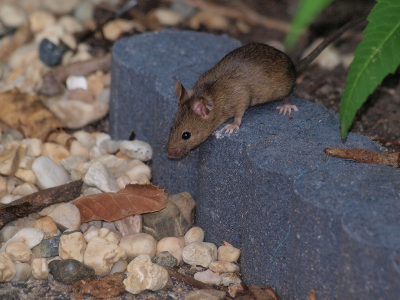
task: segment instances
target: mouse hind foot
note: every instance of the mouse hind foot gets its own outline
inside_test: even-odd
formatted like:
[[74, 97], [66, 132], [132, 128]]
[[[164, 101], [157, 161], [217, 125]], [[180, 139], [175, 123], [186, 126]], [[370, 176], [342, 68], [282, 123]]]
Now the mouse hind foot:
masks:
[[239, 117], [237, 116], [235, 117], [233, 122], [232, 123], [225, 126], [225, 133], [228, 134], [232, 134], [235, 130], [239, 131], [239, 128], [241, 124], [243, 115]]
[[290, 115], [292, 111], [292, 109], [297, 112], [299, 111], [296, 105], [292, 105], [290, 95], [283, 100], [283, 101], [282, 105], [278, 106], [277, 109], [279, 110], [279, 114], [283, 114], [285, 115], [288, 113]]

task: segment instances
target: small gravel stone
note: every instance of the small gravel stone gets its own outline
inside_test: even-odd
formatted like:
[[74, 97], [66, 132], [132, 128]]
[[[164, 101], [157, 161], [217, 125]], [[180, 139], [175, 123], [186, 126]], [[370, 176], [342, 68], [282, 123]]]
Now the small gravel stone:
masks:
[[45, 38], [40, 42], [39, 47], [39, 56], [41, 61], [45, 64], [50, 67], [54, 67], [60, 65], [62, 60], [62, 56], [67, 49], [65, 45], [61, 42], [58, 46], [52, 42], [47, 38]]
[[241, 250], [237, 248], [230, 246], [223, 245], [218, 248], [218, 260], [220, 261], [237, 262], [238, 258], [239, 259], [241, 252]]
[[122, 236], [119, 232], [116, 231], [114, 232], [107, 228], [101, 228], [99, 231], [99, 237], [103, 238], [110, 242], [111, 243], [118, 245], [120, 240]]
[[70, 157], [70, 152], [63, 146], [59, 144], [51, 142], [47, 142], [42, 144], [42, 151], [41, 155], [50, 157], [52, 161], [59, 165], [60, 165], [62, 159]]
[[71, 155], [78, 155], [84, 157], [86, 161], [87, 160], [89, 159], [89, 154], [90, 150], [84, 145], [78, 141], [74, 141], [71, 143], [70, 150]]
[[98, 237], [93, 237], [88, 243], [84, 256], [84, 261], [85, 265], [92, 267], [94, 269], [97, 276], [103, 276], [109, 273], [114, 263], [121, 259], [126, 257], [123, 249], [117, 245], [106, 240], [106, 239]]
[[204, 231], [199, 227], [192, 227], [192, 228], [188, 230], [186, 234], [184, 235], [184, 239], [185, 245], [187, 245], [193, 242], [203, 242], [204, 240]]
[[16, 171], [18, 167], [19, 162], [18, 151], [19, 147], [18, 146], [14, 146], [7, 150], [6, 150], [0, 154], [0, 174], [8, 176], [13, 175]]
[[181, 238], [173, 237], [166, 237], [162, 239], [157, 243], [157, 254], [161, 253], [166, 251], [176, 258], [179, 264], [182, 260], [182, 251], [184, 247], [185, 246], [183, 241]]
[[74, 230], [78, 229], [80, 226], [81, 222], [79, 209], [74, 205], [70, 203], [62, 203], [49, 213], [48, 216], [52, 218], [58, 226], [65, 229]]
[[73, 259], [83, 263], [83, 255], [86, 248], [86, 243], [81, 232], [74, 232], [72, 233], [66, 233], [62, 234], [60, 238], [59, 251], [59, 256], [64, 260], [69, 259]]
[[87, 159], [80, 155], [72, 155], [68, 157], [61, 159], [60, 164], [68, 171], [72, 171], [70, 170], [75, 169], [82, 163], [87, 162]]
[[25, 243], [16, 241], [17, 242], [13, 242], [9, 243], [5, 249], [5, 252], [8, 253], [9, 257], [12, 261], [26, 262], [30, 261], [32, 255], [32, 251], [31, 250]]
[[43, 30], [47, 27], [52, 25], [55, 24], [56, 20], [53, 15], [46, 11], [42, 10], [35, 10], [30, 14], [29, 18], [30, 28], [33, 33], [37, 33]]
[[168, 272], [162, 267], [152, 263], [151, 258], [147, 255], [140, 255], [132, 260], [129, 264], [127, 268], [127, 278], [123, 282], [127, 291], [134, 294], [137, 294], [145, 290], [149, 290], [156, 291], [161, 289], [165, 287], [168, 281], [169, 277]]
[[189, 244], [183, 248], [182, 254], [183, 260], [186, 263], [194, 266], [199, 265], [208, 268], [209, 264], [217, 259], [217, 248], [214, 244], [210, 243], [202, 242], [195, 242]]
[[139, 183], [144, 179], [150, 180], [151, 176], [151, 171], [150, 167], [138, 159], [134, 159], [126, 165], [126, 169], [125, 174], [127, 175], [131, 182], [134, 182]]
[[65, 169], [58, 165], [54, 162], [47, 156], [38, 156], [33, 162], [32, 166], [32, 170], [36, 176], [38, 185], [41, 189], [45, 189], [65, 184], [70, 180], [69, 174], [65, 170]]
[[33, 184], [37, 182], [36, 177], [32, 170], [30, 170], [22, 169], [18, 168], [15, 173], [14, 175], [18, 178], [25, 182]]
[[96, 160], [89, 168], [83, 179], [86, 184], [90, 186], [94, 186], [101, 190], [105, 192], [118, 192], [119, 188], [114, 178], [102, 163]]
[[150, 256], [152, 259], [156, 254], [157, 241], [150, 235], [145, 233], [138, 233], [122, 237], [119, 245], [125, 252], [128, 258], [132, 259], [139, 255], [144, 254]]
[[225, 299], [226, 294], [224, 291], [210, 290], [197, 290], [192, 292], [185, 297], [185, 300], [220, 300]]
[[43, 231], [45, 235], [44, 234], [44, 239], [47, 239], [58, 235], [58, 229], [56, 224], [52, 218], [48, 216], [46, 216], [44, 217], [39, 219], [34, 222], [33, 225], [34, 228], [37, 228]]
[[66, 33], [69, 34], [73, 34], [77, 32], [79, 32], [83, 30], [83, 27], [80, 22], [71, 16], [69, 15], [65, 15], [61, 17], [60, 18], [58, 21], [61, 25]]
[[142, 229], [142, 216], [140, 215], [137, 215], [133, 216], [129, 216], [119, 220], [114, 221], [114, 223], [117, 229], [121, 232], [122, 236], [125, 236], [137, 233], [140, 233]]
[[65, 284], [70, 285], [80, 280], [88, 278], [93, 277], [95, 273], [94, 269], [76, 260], [72, 259], [66, 260], [55, 260], [51, 261], [48, 265], [50, 272], [54, 277], [58, 281]]
[[32, 157], [37, 157], [41, 154], [42, 142], [40, 139], [36, 138], [28, 138], [30, 139], [25, 139], [21, 141], [21, 144], [25, 146], [26, 147], [25, 150], [26, 155]]
[[31, 249], [40, 243], [44, 236], [44, 232], [42, 230], [34, 228], [23, 228], [17, 232], [14, 236], [1, 246], [0, 252], [4, 251], [8, 245], [9, 243], [16, 242], [22, 242], [24, 243]]
[[19, 230], [19, 228], [15, 226], [9, 225], [8, 225], [1, 229], [0, 234], [1, 241], [4, 242], [8, 240], [14, 236]]
[[34, 258], [32, 261], [31, 266], [32, 270], [32, 274], [34, 278], [40, 280], [47, 279], [49, 274], [49, 270], [47, 262], [45, 258]]
[[83, 235], [86, 242], [89, 242], [91, 238], [96, 237], [98, 237], [100, 232], [100, 229], [93, 225], [90, 225], [84, 233], [84, 235]]
[[16, 274], [16, 268], [13, 262], [9, 259], [7, 254], [5, 253], [0, 253], [0, 264], [1, 268], [0, 277], [0, 282], [7, 282], [13, 279]]
[[83, 23], [92, 19], [94, 10], [94, 6], [92, 2], [90, 1], [83, 1], [77, 5], [74, 12], [74, 17], [79, 21]]
[[213, 261], [215, 262], [211, 262], [208, 268], [212, 271], [216, 273], [231, 273], [235, 272], [239, 270], [239, 268], [236, 264], [226, 261]]
[[138, 159], [142, 161], [147, 161], [151, 159], [152, 157], [152, 150], [151, 145], [143, 141], [137, 140], [133, 140], [135, 141], [122, 141], [120, 145], [120, 151], [129, 157], [130, 157], [134, 159]]
[[27, 22], [26, 16], [24, 10], [20, 8], [17, 6], [9, 4], [2, 4], [0, 7], [0, 18], [4, 25], [8, 27], [18, 27], [23, 24]]
[[59, 252], [59, 248], [60, 236], [56, 236], [51, 238], [42, 240], [38, 245], [32, 248], [32, 253], [46, 258], [58, 256]]
[[67, 78], [66, 83], [68, 90], [72, 91], [73, 90], [78, 89], [82, 89], [86, 90], [88, 89], [86, 77], [82, 76], [76, 76], [72, 75]]
[[13, 282], [24, 282], [28, 280], [31, 274], [31, 268], [30, 264], [26, 263], [17, 263], [17, 262], [14, 264], [16, 269], [16, 274], [12, 280], [10, 281]]
[[88, 132], [80, 130], [81, 131], [76, 131], [76, 132], [72, 134], [78, 141], [89, 149], [92, 147], [96, 144], [96, 138]]
[[117, 261], [113, 266], [110, 272], [109, 271], [109, 275], [116, 273], [122, 272], [126, 272], [125, 271], [127, 267], [128, 263], [125, 259], [120, 259], [122, 260]]
[[208, 270], [202, 272], [198, 272], [194, 274], [194, 279], [195, 279], [204, 283], [209, 284], [219, 285], [221, 283], [221, 279], [220, 275], [215, 273], [208, 269]]
[[178, 260], [167, 251], [164, 251], [159, 253], [154, 257], [153, 262], [161, 266], [165, 266], [174, 267], [179, 265]]
[[125, 171], [127, 167], [127, 162], [123, 159], [110, 154], [105, 154], [107, 155], [102, 155], [92, 160], [94, 162], [98, 161], [102, 163], [106, 168], [113, 176], [113, 177], [117, 177], [123, 174]]
[[241, 279], [234, 273], [222, 273], [224, 274], [220, 274], [221, 278], [221, 284], [225, 286], [229, 286], [233, 284], [239, 284], [241, 283]]

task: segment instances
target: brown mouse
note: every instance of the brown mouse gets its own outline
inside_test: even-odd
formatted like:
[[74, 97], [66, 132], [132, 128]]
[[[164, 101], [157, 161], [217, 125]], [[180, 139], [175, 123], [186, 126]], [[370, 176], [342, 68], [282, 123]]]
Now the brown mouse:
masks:
[[193, 88], [187, 91], [180, 81], [176, 81], [175, 90], [178, 100], [178, 111], [173, 125], [171, 129], [167, 148], [169, 158], [181, 158], [194, 148], [203, 142], [224, 122], [233, 117], [233, 122], [225, 127], [225, 132], [230, 134], [239, 129], [245, 111], [252, 106], [282, 99], [283, 103], [278, 108], [280, 114], [290, 114], [292, 109], [298, 111], [297, 107], [291, 104], [291, 94], [295, 85], [296, 75], [308, 66], [323, 49], [349, 28], [364, 22], [364, 18], [346, 24], [327, 38], [312, 52], [295, 66], [290, 58], [284, 53], [268, 45], [257, 43], [252, 43], [241, 47], [229, 53], [211, 69], [199, 77]]

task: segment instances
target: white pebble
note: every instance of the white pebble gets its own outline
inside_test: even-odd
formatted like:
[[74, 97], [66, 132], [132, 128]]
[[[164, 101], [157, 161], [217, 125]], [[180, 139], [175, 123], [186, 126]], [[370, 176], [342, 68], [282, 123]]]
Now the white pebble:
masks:
[[182, 15], [175, 11], [169, 9], [163, 8], [158, 8], [153, 11], [153, 12], [157, 19], [160, 23], [161, 24], [165, 26], [174, 26], [184, 21], [184, 19]]
[[9, 243], [19, 241], [17, 242], [22, 242], [24, 243], [31, 249], [35, 246], [41, 242], [44, 236], [44, 232], [42, 230], [34, 228], [23, 228], [17, 232], [14, 236], [1, 246], [0, 252], [3, 252], [6, 248]]
[[41, 189], [45, 189], [65, 184], [70, 180], [69, 174], [65, 171], [66, 170], [54, 162], [47, 156], [38, 156], [34, 161], [32, 165], [32, 170], [36, 176], [38, 185]]
[[220, 275], [215, 273], [208, 269], [208, 270], [202, 272], [198, 272], [194, 274], [194, 279], [195, 279], [204, 283], [209, 284], [219, 285], [221, 282], [221, 277]]
[[188, 230], [186, 234], [184, 235], [184, 239], [185, 245], [187, 245], [193, 242], [203, 242], [204, 240], [204, 231], [199, 227], [192, 227], [192, 228]]
[[58, 21], [61, 25], [66, 33], [71, 34], [75, 34], [73, 33], [79, 32], [83, 30], [83, 27], [76, 19], [69, 15], [65, 15], [61, 17], [60, 18]]
[[24, 282], [28, 280], [31, 274], [31, 268], [30, 264], [26, 263], [21, 263], [15, 262], [16, 274], [11, 281], [12, 282]]
[[67, 77], [66, 83], [68, 90], [74, 90], [80, 88], [86, 90], [88, 89], [86, 77], [82, 76], [72, 76], [74, 75]]
[[82, 192], [83, 196], [87, 196], [91, 195], [100, 194], [104, 192], [94, 187], [89, 187], [84, 189], [83, 190]]
[[101, 190], [105, 192], [118, 192], [119, 188], [114, 178], [108, 171], [104, 165], [101, 162], [97, 161], [90, 166], [83, 179], [86, 184], [90, 186], [94, 186]]
[[149, 166], [145, 164], [141, 161], [137, 159], [134, 159], [127, 164], [125, 173], [129, 178], [131, 182], [139, 182], [141, 178], [146, 177], [149, 179], [151, 178], [151, 170]]
[[128, 163], [123, 159], [110, 154], [105, 154], [107, 155], [102, 155], [98, 157], [93, 159], [93, 163], [94, 162], [98, 161], [102, 163], [111, 174], [115, 177], [117, 177], [123, 174], [126, 170]]
[[124, 188], [125, 186], [131, 182], [131, 181], [127, 175], [123, 175], [116, 178], [116, 181], [120, 189]]
[[140, 255], [132, 260], [127, 267], [127, 278], [123, 282], [125, 286], [126, 291], [131, 292], [129, 293], [137, 294], [145, 290], [157, 291], [165, 287], [169, 279], [168, 272], [162, 267], [152, 263], [151, 258], [147, 255]]
[[12, 238], [19, 230], [20, 229], [16, 226], [8, 225], [1, 229], [0, 233], [0, 237], [2, 242], [5, 242]]
[[39, 190], [31, 183], [26, 182], [18, 186], [12, 191], [13, 195], [20, 196], [26, 196], [33, 193], [37, 192]]
[[182, 251], [185, 245], [182, 239], [175, 237], [165, 237], [160, 240], [157, 244], [157, 250], [156, 254], [158, 254], [164, 251], [167, 251], [178, 260], [179, 264], [182, 260]]
[[151, 159], [152, 157], [152, 149], [150, 145], [146, 142], [138, 140], [133, 140], [135, 141], [122, 141], [120, 145], [120, 148], [121, 152], [131, 158], [135, 159], [139, 159], [142, 161], [147, 161]]
[[121, 238], [121, 234], [119, 232], [118, 234], [114, 232], [107, 228], [101, 228], [99, 231], [99, 237], [103, 238], [110, 242], [115, 244], [118, 245]]
[[116, 153], [119, 149], [121, 142], [121, 141], [109, 139], [110, 140], [105, 140], [101, 142], [99, 146], [100, 148], [105, 150], [108, 153], [112, 154]]
[[221, 284], [225, 286], [229, 286], [233, 284], [241, 285], [241, 279], [234, 273], [223, 273], [219, 276], [221, 276]]
[[217, 248], [214, 244], [210, 243], [202, 242], [193, 242], [184, 247], [182, 253], [183, 261], [186, 263], [194, 266], [199, 265], [207, 268], [211, 262], [216, 261], [217, 257]]
[[96, 138], [88, 132], [80, 130], [81, 131], [76, 131], [73, 135], [81, 144], [85, 146], [89, 149], [95, 145], [96, 143]]
[[96, 146], [99, 147], [100, 147], [100, 145], [103, 141], [107, 140], [111, 140], [111, 136], [108, 134], [100, 132], [98, 132], [94, 134], [94, 136], [96, 140]]
[[87, 159], [82, 156], [78, 155], [72, 155], [68, 157], [61, 159], [60, 164], [68, 171], [72, 171], [70, 170], [75, 169], [82, 163], [87, 162]]
[[48, 215], [50, 217], [55, 221], [57, 225], [70, 230], [75, 230], [79, 228], [81, 223], [80, 214], [80, 212], [78, 208], [74, 205], [70, 203], [61, 203], [61, 204], [54, 208]]
[[93, 268], [97, 276], [103, 276], [109, 273], [114, 263], [121, 259], [126, 257], [124, 252], [121, 247], [102, 238], [98, 237], [93, 237], [89, 242], [86, 249], [84, 256], [84, 264], [89, 266]]
[[14, 5], [6, 4], [4, 4], [0, 6], [0, 18], [4, 25], [8, 27], [18, 27], [23, 24], [26, 23], [26, 18], [24, 10]]
[[109, 275], [120, 272], [125, 272], [125, 271], [127, 268], [128, 262], [124, 259], [120, 259], [122, 260], [117, 261], [113, 266], [110, 272], [109, 271]]
[[150, 235], [145, 233], [138, 233], [122, 237], [119, 245], [125, 252], [128, 258], [134, 258], [139, 255], [145, 254], [153, 258], [156, 254], [157, 241]]
[[1, 197], [0, 202], [2, 204], [7, 204], [12, 203], [12, 202], [21, 198], [21, 196], [11, 195], [12, 194], [8, 194]]
[[91, 238], [96, 237], [98, 237], [100, 232], [100, 229], [93, 225], [90, 225], [83, 235], [84, 238], [86, 242], [89, 242]]
[[22, 156], [24, 157], [20, 157], [19, 163], [17, 168], [26, 169], [30, 170], [32, 165], [33, 161], [34, 158], [29, 156]]
[[108, 154], [105, 150], [100, 148], [96, 146], [94, 146], [90, 148], [89, 155], [90, 160], [92, 160], [94, 159]]

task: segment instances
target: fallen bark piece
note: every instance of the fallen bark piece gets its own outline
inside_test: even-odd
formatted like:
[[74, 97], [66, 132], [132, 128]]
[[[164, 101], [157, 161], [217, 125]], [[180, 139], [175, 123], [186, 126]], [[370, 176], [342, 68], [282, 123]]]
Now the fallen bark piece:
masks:
[[128, 216], [158, 211], [166, 207], [167, 204], [168, 194], [158, 187], [151, 184], [131, 184], [115, 193], [107, 193], [91, 195], [81, 198], [73, 203], [80, 210], [82, 223], [94, 220], [102, 220], [110, 222], [124, 218]]
[[123, 283], [124, 273], [115, 273], [99, 279], [90, 281], [86, 280], [82, 280], [74, 285], [79, 289], [79, 293], [76, 295], [76, 299], [81, 299], [83, 294], [88, 294], [101, 299], [116, 297], [123, 293], [125, 291], [125, 287]]
[[391, 166], [396, 167], [400, 167], [400, 152], [393, 153], [389, 154], [385, 153], [381, 153], [360, 148], [349, 149], [341, 148], [325, 148], [324, 151], [327, 154], [331, 156], [347, 159], [353, 159], [359, 162], [363, 163], [378, 164]]
[[78, 180], [59, 186], [40, 191], [21, 198], [6, 205], [0, 205], [0, 229], [10, 222], [20, 217], [30, 214], [30, 213], [39, 211], [48, 206], [53, 204], [70, 201], [76, 198], [81, 194], [82, 180]]
[[107, 71], [110, 69], [111, 63], [111, 53], [101, 57], [94, 58], [83, 62], [78, 62], [63, 66], [58, 67], [46, 73], [43, 77], [43, 83], [41, 87], [38, 92], [45, 95], [52, 96], [57, 95], [62, 93], [65, 89], [64, 83], [69, 76], [74, 75], [78, 76], [81, 75], [85, 76], [98, 70]]
[[7, 125], [20, 131], [28, 138], [39, 138], [43, 141], [50, 132], [58, 128], [63, 127], [61, 123], [47, 107], [42, 102], [37, 95], [33, 95], [21, 93], [17, 88], [0, 94], [0, 120], [7, 124]]

